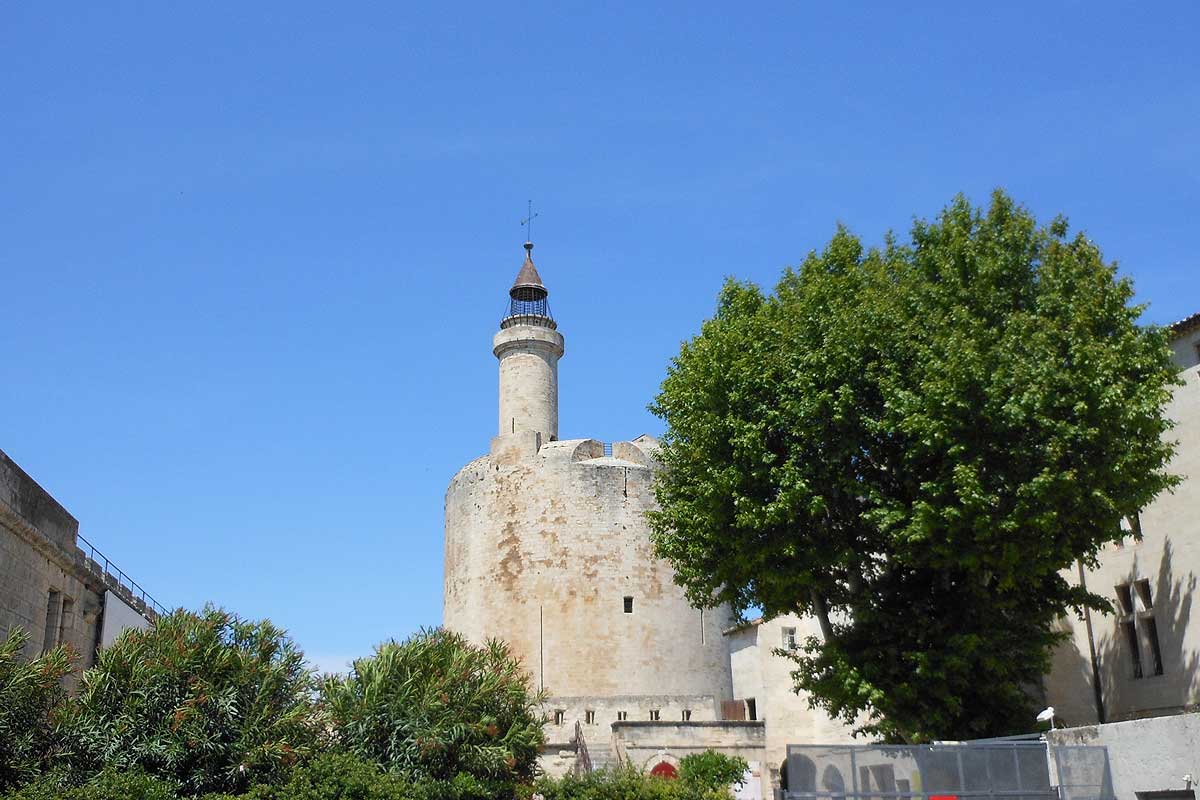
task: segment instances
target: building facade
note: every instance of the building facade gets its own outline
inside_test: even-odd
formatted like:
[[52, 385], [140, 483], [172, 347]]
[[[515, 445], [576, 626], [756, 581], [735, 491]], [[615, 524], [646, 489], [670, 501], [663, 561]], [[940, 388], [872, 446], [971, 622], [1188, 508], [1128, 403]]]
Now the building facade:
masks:
[[77, 667], [81, 670], [93, 665], [98, 648], [110, 643], [124, 627], [149, 627], [161, 609], [140, 588], [78, 534], [79, 522], [10, 458], [0, 450], [0, 637], [6, 637], [13, 628], [23, 628], [29, 635], [24, 652], [31, 658], [60, 644], [69, 645], [78, 655]]
[[1182, 713], [1200, 709], [1200, 623], [1193, 619], [1193, 599], [1200, 574], [1200, 313], [1171, 326], [1173, 352], [1182, 384], [1176, 388], [1166, 413], [1177, 425], [1167, 434], [1179, 444], [1168, 470], [1182, 479], [1174, 491], [1164, 492], [1127, 525], [1128, 535], [1119, 543], [1106, 547], [1095, 570], [1077, 566], [1066, 577], [1111, 600], [1116, 614], [1064, 618], [1061, 624], [1070, 637], [1056, 652], [1051, 672], [1046, 679], [1047, 700], [1065, 725], [1087, 725]]

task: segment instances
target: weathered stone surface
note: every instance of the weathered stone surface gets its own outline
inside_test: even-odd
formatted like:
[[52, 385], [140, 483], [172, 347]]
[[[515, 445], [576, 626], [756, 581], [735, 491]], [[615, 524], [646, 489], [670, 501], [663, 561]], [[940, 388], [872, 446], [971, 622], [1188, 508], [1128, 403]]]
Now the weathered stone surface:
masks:
[[[497, 636], [508, 641], [540, 686], [556, 696], [704, 695], [727, 699], [732, 692], [727, 651], [720, 632], [729, 623], [729, 612], [693, 609], [673, 581], [670, 566], [653, 555], [644, 513], [654, 505], [651, 468], [634, 461], [603, 456], [603, 444], [592, 440], [555, 441], [534, 452], [529, 442], [505, 442], [501, 435], [492, 455], [473, 461], [453, 478], [446, 496], [445, 625], [476, 640]], [[638, 460], [650, 461], [634, 443], [620, 443], [624, 453], [639, 449]], [[625, 613], [626, 598], [632, 598], [632, 613]]]
[[612, 727], [614, 745], [623, 760], [644, 771], [650, 771], [657, 763], [666, 762], [676, 767], [686, 755], [712, 750], [732, 756], [739, 756], [752, 763], [761, 760], [765, 739], [765, 727], [762, 721], [715, 721], [690, 723], [676, 722], [616, 722]]
[[77, 547], [78, 523], [55, 499], [0, 450], [0, 638], [17, 626], [30, 633], [25, 652], [31, 658], [56, 643], [67, 643], [78, 653], [81, 670], [93, 664], [102, 628], [106, 589], [120, 596], [121, 601], [152, 619], [155, 615]]

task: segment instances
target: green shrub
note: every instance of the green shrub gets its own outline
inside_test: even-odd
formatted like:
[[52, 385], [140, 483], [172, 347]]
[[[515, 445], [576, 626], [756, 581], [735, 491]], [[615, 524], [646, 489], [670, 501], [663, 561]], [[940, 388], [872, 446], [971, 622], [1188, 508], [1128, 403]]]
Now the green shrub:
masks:
[[669, 779], [650, 776], [631, 768], [603, 770], [579, 776], [570, 775], [557, 779], [541, 778], [531, 786], [518, 786], [518, 797], [522, 800], [529, 800], [539, 795], [545, 800], [728, 800], [730, 794], [727, 788], [714, 788], [683, 779]]
[[523, 667], [503, 643], [494, 640], [478, 648], [459, 635], [442, 630], [422, 631], [403, 643], [389, 642], [379, 646], [372, 657], [356, 660], [348, 677], [328, 676], [322, 687], [322, 700], [331, 725], [334, 746], [416, 782], [439, 781], [444, 788], [457, 780], [458, 791], [491, 791], [495, 797], [510, 794], [514, 783], [533, 779], [539, 749], [544, 739], [542, 719], [537, 707], [542, 698], [531, 691]]
[[61, 647], [26, 662], [23, 653], [29, 635], [20, 628], [14, 628], [0, 644], [0, 790], [21, 785], [33, 779], [42, 771], [53, 748], [55, 739], [51, 717], [66, 699], [61, 680], [71, 669], [71, 652]]
[[70, 748], [70, 765], [83, 777], [105, 770], [140, 771], [181, 783], [181, 792], [188, 796], [209, 792], [241, 792], [253, 783], [283, 782], [292, 764], [311, 753], [316, 734], [312, 697], [314, 679], [293, 642], [269, 621], [249, 622], [209, 606], [200, 614], [180, 610], [162, 618], [147, 631], [128, 630], [99, 654], [97, 664], [83, 675], [79, 696], [64, 719], [63, 730]]
[[379, 765], [346, 753], [328, 753], [296, 769], [287, 783], [281, 786], [254, 786], [244, 795], [208, 795], [201, 800], [492, 800], [497, 797], [511, 797], [511, 791], [498, 793], [469, 776], [461, 775], [450, 781], [422, 781], [415, 783], [399, 775], [383, 771]]
[[746, 760], [740, 757], [727, 755], [710, 750], [699, 753], [690, 754], [682, 759], [679, 766], [679, 776], [682, 781], [712, 789], [725, 789], [735, 784], [741, 784], [748, 766]]
[[69, 775], [61, 771], [50, 773], [18, 790], [4, 796], [4, 800], [178, 800], [178, 784], [148, 776], [140, 772], [121, 772], [106, 770], [94, 776], [82, 785], [72, 785]]

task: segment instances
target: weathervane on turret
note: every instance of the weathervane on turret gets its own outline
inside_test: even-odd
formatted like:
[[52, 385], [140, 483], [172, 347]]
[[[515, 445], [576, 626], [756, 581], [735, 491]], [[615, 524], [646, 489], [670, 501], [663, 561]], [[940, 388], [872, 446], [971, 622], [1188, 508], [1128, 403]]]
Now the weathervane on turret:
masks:
[[521, 221], [521, 225], [525, 227], [527, 231], [526, 240], [526, 249], [530, 251], [532, 243], [531, 228], [533, 219], [540, 215], [539, 214], [532, 212], [532, 201], [529, 199], [527, 209], [527, 216]]

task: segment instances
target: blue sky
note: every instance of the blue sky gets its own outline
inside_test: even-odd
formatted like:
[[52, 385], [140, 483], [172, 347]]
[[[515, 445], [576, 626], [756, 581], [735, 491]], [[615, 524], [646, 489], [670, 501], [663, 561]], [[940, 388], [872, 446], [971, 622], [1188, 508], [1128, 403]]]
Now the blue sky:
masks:
[[442, 494], [455, 469], [485, 450], [495, 425], [496, 370], [489, 343], [520, 260], [526, 199], [536, 202], [535, 256], [568, 346], [561, 368], [561, 433], [615, 440], [661, 429], [645, 409], [680, 341], [697, 331], [726, 275], [769, 283], [845, 223], [872, 242], [936, 211], [960, 190], [980, 203], [1000, 185], [1044, 219], [1063, 212], [1134, 279], [1149, 321], [1167, 323], [1200, 309], [1194, 241], [1200, 210], [1200, 7], [1194, 3], [788, 4], [313, 4], [8, 4], [0, 14], [0, 262], [4, 371], [0, 389], [0, 445], [81, 520], [81, 532], [167, 604], [195, 607], [209, 600], [286, 625], [316, 662], [335, 667], [379, 642], [441, 621]]

